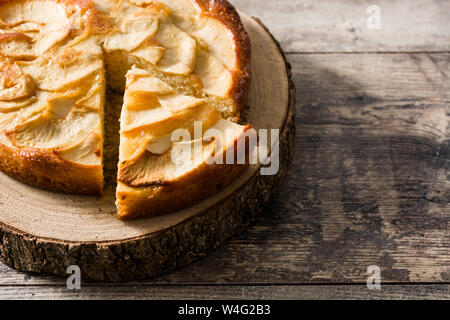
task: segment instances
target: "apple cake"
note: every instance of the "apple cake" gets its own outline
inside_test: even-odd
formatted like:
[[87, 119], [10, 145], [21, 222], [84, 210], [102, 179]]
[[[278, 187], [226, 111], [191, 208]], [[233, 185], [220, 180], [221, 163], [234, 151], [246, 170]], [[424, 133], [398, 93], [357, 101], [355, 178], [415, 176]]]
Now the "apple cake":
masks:
[[[224, 156], [236, 153], [237, 146], [248, 137], [256, 134], [250, 125], [239, 125], [246, 102], [250, 81], [250, 45], [248, 36], [235, 9], [224, 0], [0, 0], [0, 170], [27, 184], [53, 191], [89, 195], [102, 194], [104, 186], [104, 165], [114, 159], [111, 149], [118, 150], [116, 202], [120, 219], [155, 216], [185, 208], [217, 192], [237, 179], [248, 166], [246, 161], [227, 163]], [[122, 96], [120, 116], [120, 143], [107, 147], [108, 133], [112, 131], [111, 121], [117, 121], [108, 110], [113, 96]], [[174, 132], [183, 132], [178, 139], [174, 139]]]

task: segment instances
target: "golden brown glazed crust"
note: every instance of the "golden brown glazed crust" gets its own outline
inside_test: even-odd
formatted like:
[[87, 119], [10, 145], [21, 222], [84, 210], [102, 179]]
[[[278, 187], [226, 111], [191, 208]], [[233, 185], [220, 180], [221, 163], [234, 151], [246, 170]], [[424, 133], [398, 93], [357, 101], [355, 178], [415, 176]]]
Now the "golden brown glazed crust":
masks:
[[205, 165], [200, 170], [196, 170], [196, 172], [185, 176], [181, 179], [169, 185], [157, 186], [138, 189], [131, 192], [118, 192], [117, 196], [118, 218], [122, 220], [129, 220], [144, 217], [153, 217], [166, 214], [178, 210], [190, 207], [199, 201], [208, 197], [218, 192], [236, 180], [248, 167], [247, 165]]
[[102, 194], [103, 186], [103, 180], [101, 167], [76, 165], [59, 157], [50, 150], [39, 150], [31, 148], [16, 149], [12, 149], [0, 143], [0, 170], [6, 174], [22, 182], [32, 186], [37, 186], [46, 190], [76, 194], [87, 195], [98, 195]]
[[[24, 34], [20, 33], [6, 33], [4, 34], [0, 34], [0, 41], [5, 42], [16, 39], [21, 39], [19, 38], [26, 40], [26, 41], [30, 41], [30, 38]], [[0, 0], [1, 3], [2, 0]]]
[[231, 95], [236, 101], [236, 108], [234, 118], [235, 121], [240, 120], [241, 112], [246, 106], [251, 79], [251, 46], [250, 39], [247, 32], [244, 27], [240, 17], [236, 9], [227, 0], [195, 0], [199, 7], [203, 9], [204, 13], [209, 15], [217, 19], [227, 26], [234, 36], [234, 41], [236, 45], [236, 52], [237, 70], [233, 70], [233, 80], [234, 86], [232, 89]]

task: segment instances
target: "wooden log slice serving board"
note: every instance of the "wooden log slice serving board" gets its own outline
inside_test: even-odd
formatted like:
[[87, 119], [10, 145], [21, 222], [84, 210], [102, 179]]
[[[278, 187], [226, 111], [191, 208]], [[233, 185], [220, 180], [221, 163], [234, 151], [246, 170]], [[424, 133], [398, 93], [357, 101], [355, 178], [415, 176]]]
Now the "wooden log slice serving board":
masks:
[[82, 278], [99, 281], [122, 281], [147, 278], [160, 273], [168, 272], [192, 262], [210, 252], [231, 236], [241, 233], [249, 226], [268, 203], [286, 174], [288, 164], [292, 154], [295, 127], [294, 120], [295, 90], [291, 80], [290, 68], [280, 47], [267, 30], [256, 20], [241, 14], [251, 39], [253, 74], [247, 119], [256, 129], [280, 129], [280, 170], [276, 176], [261, 176], [259, 166], [253, 166], [236, 182], [221, 192], [187, 209], [165, 216], [128, 222], [116, 220], [115, 198], [114, 191], [107, 191], [103, 198], [74, 196], [47, 192], [20, 183], [0, 173], [0, 255], [3, 262], [19, 270], [32, 272], [65, 275], [68, 266], [77, 265], [81, 268]]

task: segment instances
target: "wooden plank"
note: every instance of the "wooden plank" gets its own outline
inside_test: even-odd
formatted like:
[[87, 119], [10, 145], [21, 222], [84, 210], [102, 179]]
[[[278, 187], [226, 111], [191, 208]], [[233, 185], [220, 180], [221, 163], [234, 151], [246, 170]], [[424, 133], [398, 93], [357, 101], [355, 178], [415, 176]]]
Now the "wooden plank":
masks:
[[[233, 4], [246, 13], [261, 18], [279, 40], [288, 52], [329, 52], [342, 51], [346, 52], [377, 51], [450, 51], [450, 20], [448, 14], [450, 10], [450, 2], [445, 0], [436, 1], [420, 0], [401, 0], [397, 1], [383, 0], [374, 1], [370, 0], [348, 0], [344, 1], [326, 0], [317, 1], [313, 0], [282, 0], [272, 1], [250, 0], [232, 0]], [[367, 26], [367, 7], [376, 4], [381, 10], [381, 30], [369, 30]]]
[[141, 286], [102, 285], [100, 286], [82, 286], [81, 291], [72, 291], [63, 286], [57, 287], [39, 286], [17, 287], [0, 287], [0, 299], [68, 299], [72, 300], [79, 299], [123, 299], [192, 300], [217, 299], [221, 300], [238, 299], [277, 300], [277, 299], [296, 300], [312, 299], [316, 300], [327, 299], [407, 299], [450, 299], [450, 285], [406, 285], [382, 286], [380, 290], [368, 290], [366, 286], [350, 285], [338, 285], [332, 286], [328, 285], [312, 286], [229, 286]]
[[[450, 276], [450, 178], [448, 174], [450, 167], [450, 96], [450, 54], [358, 54], [290, 55], [297, 88], [297, 131], [294, 157], [288, 178], [268, 210], [247, 233], [232, 239], [208, 257], [177, 272], [148, 280], [147, 284], [296, 284], [319, 283], [365, 283], [367, 266], [378, 265], [381, 269], [382, 283], [399, 283], [450, 282]], [[64, 283], [64, 279], [27, 276], [0, 265], [0, 285], [27, 285]]]

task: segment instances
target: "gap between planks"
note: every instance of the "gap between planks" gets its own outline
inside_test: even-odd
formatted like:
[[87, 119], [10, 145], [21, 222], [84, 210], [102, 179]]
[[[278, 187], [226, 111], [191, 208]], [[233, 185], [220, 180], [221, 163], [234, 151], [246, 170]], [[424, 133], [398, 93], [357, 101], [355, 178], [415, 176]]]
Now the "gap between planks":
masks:
[[[357, 287], [364, 286], [367, 284], [362, 282], [348, 283], [270, 283], [231, 283], [227, 284], [223, 283], [184, 283], [176, 284], [178, 283], [127, 282], [120, 282], [116, 283], [106, 282], [82, 282], [82, 287], [88, 287], [92, 288], [99, 287], [177, 287], [224, 287], [222, 288], [231, 287], [289, 287], [293, 286], [304, 287]], [[435, 286], [450, 286], [450, 282], [413, 282], [415, 283], [407, 282], [389, 282], [383, 283], [382, 281], [381, 286], [384, 287], [398, 287]], [[42, 287], [57, 288], [66, 287], [66, 278], [64, 281], [53, 283], [32, 283], [0, 284], [0, 288], [11, 287]]]

